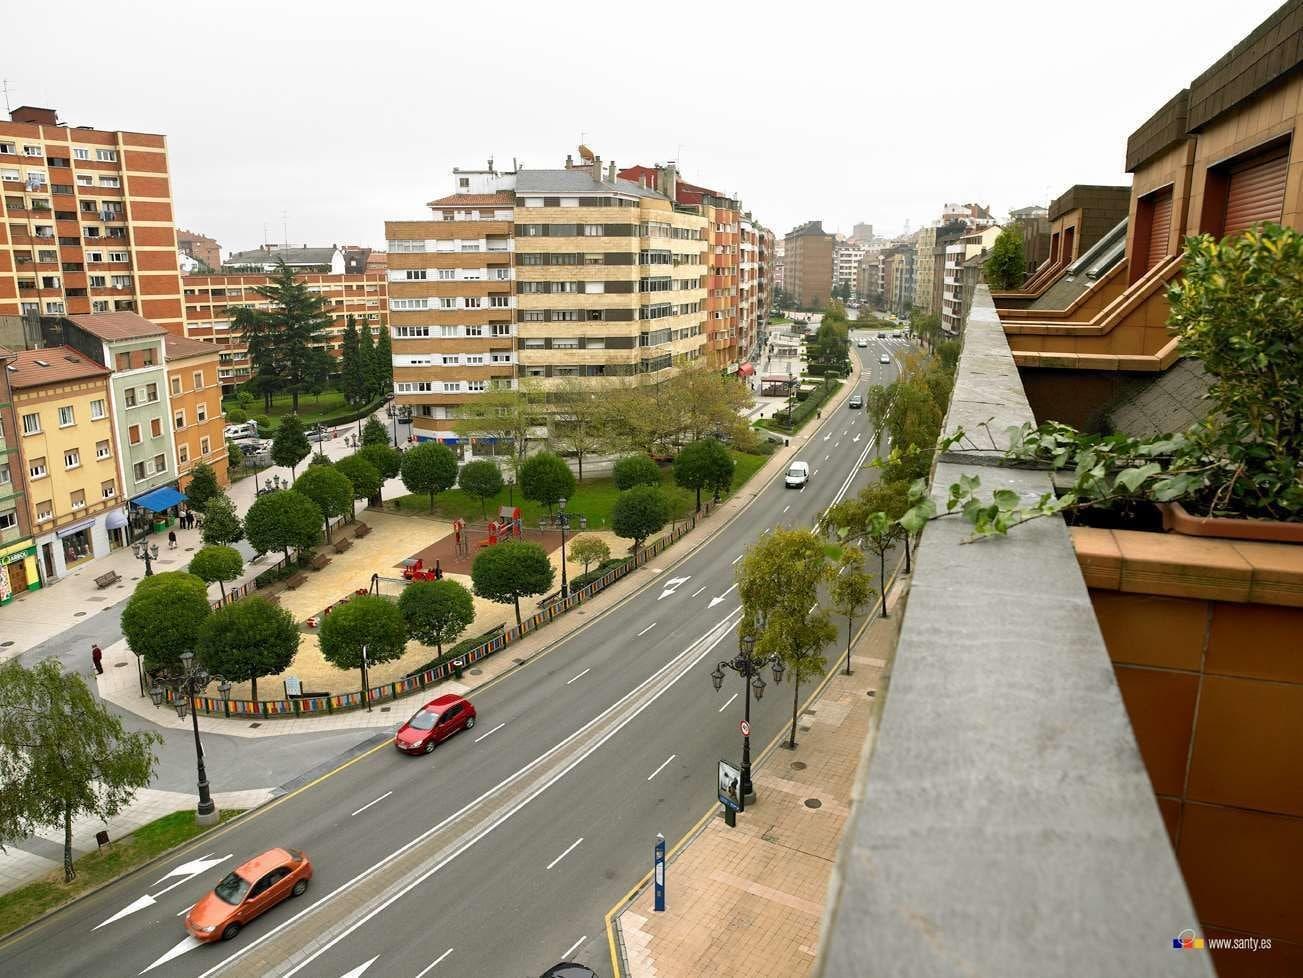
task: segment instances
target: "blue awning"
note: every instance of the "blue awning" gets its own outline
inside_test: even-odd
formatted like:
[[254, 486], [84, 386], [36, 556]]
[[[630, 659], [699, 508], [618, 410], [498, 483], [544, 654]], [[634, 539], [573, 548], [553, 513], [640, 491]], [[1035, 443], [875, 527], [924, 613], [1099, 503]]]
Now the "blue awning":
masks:
[[165, 486], [146, 493], [131, 500], [133, 505], [156, 512], [162, 512], [177, 505], [188, 497], [173, 487]]

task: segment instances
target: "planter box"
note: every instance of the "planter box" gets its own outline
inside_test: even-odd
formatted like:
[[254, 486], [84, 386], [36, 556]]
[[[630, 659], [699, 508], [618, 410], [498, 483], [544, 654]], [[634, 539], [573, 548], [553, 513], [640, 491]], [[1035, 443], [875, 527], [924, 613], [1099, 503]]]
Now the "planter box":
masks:
[[1303, 544], [1303, 523], [1290, 523], [1278, 521], [1193, 516], [1178, 502], [1158, 504], [1163, 516], [1164, 529], [1184, 535], [1193, 536]]

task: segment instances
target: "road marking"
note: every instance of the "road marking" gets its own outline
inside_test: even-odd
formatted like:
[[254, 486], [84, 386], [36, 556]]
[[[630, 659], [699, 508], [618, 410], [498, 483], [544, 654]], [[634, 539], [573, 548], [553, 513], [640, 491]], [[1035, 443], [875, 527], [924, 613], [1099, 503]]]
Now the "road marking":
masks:
[[853, 440], [853, 443], [858, 443], [862, 437], [861, 433], [857, 433]]
[[731, 560], [731, 565], [735, 565], [738, 562], [743, 558], [744, 554], [739, 554], [732, 562]]
[[182, 955], [202, 945], [200, 941], [192, 936], [188, 936], [149, 965], [139, 974], [143, 975], [149, 971]]
[[826, 454], [825, 457], [825, 461], [829, 460], [830, 456], [830, 454]]
[[816, 468], [813, 474], [816, 475], [818, 474], [819, 470], [820, 469]]
[[155, 885], [174, 876], [181, 877], [174, 883], [153, 894], [146, 893], [109, 918], [92, 928], [96, 930], [156, 903], [158, 898], [233, 856], [230, 852], [224, 857], [216, 857], [211, 853], [205, 856], [184, 863], [174, 868], [157, 881]]
[[550, 870], [556, 865], [585, 840], [580, 837], [551, 862], [547, 865], [546, 869]]
[[790, 504], [786, 505], [781, 513], [786, 514], [790, 508]]
[[676, 593], [679, 586], [691, 579], [690, 574], [689, 576], [672, 578], [665, 583], [664, 589], [657, 600], [663, 599]]
[[185, 907], [174, 916], [179, 917], [187, 913], [196, 905], [194, 904]]
[[388, 797], [393, 794], [392, 790], [383, 794], [377, 798], [351, 813], [351, 817], [355, 816]]
[[838, 440], [834, 445], [834, 447], [839, 447], [840, 445], [840, 440]]
[[587, 934], [574, 943], [562, 956], [563, 960], [568, 959], [573, 952], [587, 940]]
[[590, 666], [566, 682], [566, 685], [569, 685], [581, 678], [585, 675], [592, 670]]
[[721, 713], [736, 699], [739, 694], [735, 692], [717, 711]]
[[659, 766], [648, 776], [647, 781], [651, 781], [655, 776], [677, 757], [677, 754], [673, 754]]
[[692, 593], [691, 597], [695, 597], [704, 591], [708, 585], [704, 585], [696, 591]]
[[450, 947], [429, 965], [415, 976], [415, 978], [424, 978], [425, 975], [445, 959], [453, 952], [453, 948]]
[[355, 968], [345, 974], [340, 978], [360, 978], [378, 958], [379, 954]]
[[708, 606], [709, 607], [713, 607], [724, 601], [727, 595], [738, 587], [738, 583], [734, 583], [722, 594], [712, 598]]
[[829, 433], [825, 435], [823, 439], [826, 443], [831, 437], [832, 432], [829, 432]]
[[478, 743], [504, 727], [506, 722], [503, 722], [474, 740], [473, 743]]
[[657, 623], [653, 622], [648, 626], [638, 633], [636, 637], [640, 637], [647, 633], [655, 627]]

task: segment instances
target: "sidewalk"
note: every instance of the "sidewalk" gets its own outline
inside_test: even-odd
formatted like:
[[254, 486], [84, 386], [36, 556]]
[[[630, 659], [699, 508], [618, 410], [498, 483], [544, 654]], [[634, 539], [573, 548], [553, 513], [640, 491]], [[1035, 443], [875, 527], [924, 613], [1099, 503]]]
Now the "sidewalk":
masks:
[[854, 779], [880, 708], [878, 697], [867, 695], [880, 689], [895, 647], [903, 606], [901, 586], [891, 588], [888, 619], [875, 619], [852, 646], [852, 677], [839, 671], [798, 721], [798, 745], [795, 753], [780, 745], [761, 758], [754, 777], [759, 802], [738, 816], [736, 828], [727, 828], [716, 806], [666, 868], [667, 911], [654, 912], [652, 887], [646, 886], [609, 921], [608, 933], [623, 951], [623, 965], [616, 974], [628, 978], [796, 978], [809, 974], [814, 965], [828, 885], [851, 804]]

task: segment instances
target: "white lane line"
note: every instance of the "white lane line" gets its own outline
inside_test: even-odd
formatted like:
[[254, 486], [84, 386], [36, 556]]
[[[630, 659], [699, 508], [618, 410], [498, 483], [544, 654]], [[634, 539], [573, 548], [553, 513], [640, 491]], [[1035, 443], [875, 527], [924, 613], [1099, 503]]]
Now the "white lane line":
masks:
[[653, 622], [648, 626], [638, 633], [636, 637], [640, 637], [644, 635], [655, 627], [657, 623]]
[[450, 947], [429, 965], [415, 976], [415, 978], [422, 978], [436, 966], [444, 960], [453, 952], [453, 948]]
[[355, 816], [388, 797], [393, 794], [392, 790], [383, 794], [350, 814], [351, 816]]
[[708, 585], [704, 585], [696, 591], [692, 593], [691, 597], [695, 597], [704, 591]]
[[721, 713], [736, 699], [739, 694], [735, 692], [719, 709], [720, 710], [716, 711]]
[[179, 917], [187, 913], [192, 909], [193, 909], [194, 905], [193, 904], [185, 907], [174, 916]]
[[568, 959], [573, 952], [587, 940], [587, 934], [574, 943], [562, 956], [563, 960]]
[[731, 565], [734, 565], [742, 559], [744, 555], [740, 553], [731, 563]]
[[651, 781], [655, 776], [677, 757], [677, 754], [673, 754], [659, 766], [648, 776], [647, 781]]
[[546, 869], [550, 870], [556, 865], [578, 846], [583, 842], [583, 837], [580, 837], [550, 863], [547, 865]]
[[786, 514], [790, 508], [790, 504], [786, 506], [785, 506], [782, 512], [784, 514]]
[[840, 445], [840, 440], [838, 440], [834, 445], [834, 447], [839, 447]]
[[581, 678], [585, 675], [592, 670], [590, 666], [566, 682], [566, 685], [569, 685]]
[[505, 721], [480, 736], [474, 740], [474, 743], [478, 743], [504, 727], [505, 725]]
[[830, 454], [826, 454], [825, 457], [825, 461], [829, 460], [830, 456]]
[[813, 474], [816, 475], [818, 474], [819, 470], [820, 469], [816, 468]]

